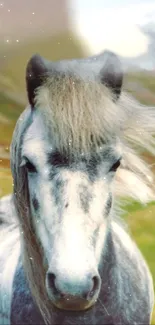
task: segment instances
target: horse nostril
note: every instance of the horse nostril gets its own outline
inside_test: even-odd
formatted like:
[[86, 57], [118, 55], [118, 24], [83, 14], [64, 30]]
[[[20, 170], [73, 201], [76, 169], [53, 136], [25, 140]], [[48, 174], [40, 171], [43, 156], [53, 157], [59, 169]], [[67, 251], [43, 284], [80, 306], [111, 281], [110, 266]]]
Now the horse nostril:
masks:
[[92, 298], [99, 289], [100, 285], [100, 280], [98, 276], [94, 276], [92, 279], [93, 284], [92, 288], [89, 292], [88, 296], [91, 298]]
[[49, 289], [52, 290], [53, 293], [56, 294], [58, 293], [58, 291], [55, 285], [55, 281], [56, 277], [54, 273], [48, 273], [47, 276], [47, 281]]
[[82, 281], [76, 283], [75, 281], [67, 280], [65, 278], [60, 280], [54, 273], [48, 272], [50, 273], [47, 273], [46, 283], [49, 295], [55, 298], [56, 299], [63, 299], [64, 301], [68, 300], [67, 298], [73, 297], [77, 299], [85, 299], [88, 301], [92, 300], [92, 298], [98, 294], [100, 287], [100, 277], [98, 276], [91, 277], [90, 274], [84, 281], [80, 282]]

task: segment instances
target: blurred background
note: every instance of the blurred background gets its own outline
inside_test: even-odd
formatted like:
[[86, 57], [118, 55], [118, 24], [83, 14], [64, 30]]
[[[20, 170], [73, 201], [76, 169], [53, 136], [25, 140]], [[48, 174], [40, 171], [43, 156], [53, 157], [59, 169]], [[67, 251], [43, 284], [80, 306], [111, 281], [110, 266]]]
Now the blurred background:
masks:
[[[13, 130], [17, 119], [27, 103], [25, 87], [25, 71], [26, 65], [29, 59], [34, 53], [38, 53], [50, 60], [57, 60], [66, 58], [83, 57], [101, 52], [106, 49], [112, 50], [119, 55], [122, 61], [125, 73], [124, 80], [124, 88], [130, 92], [141, 102], [148, 105], [155, 105], [155, 0], [43, 0], [0, 0], [0, 36], [0, 197], [12, 191], [12, 180], [10, 171], [9, 150]], [[132, 234], [150, 266], [155, 282], [155, 204], [152, 203], [147, 206], [142, 206], [136, 202], [130, 202], [127, 206], [127, 213], [125, 217], [130, 228]], [[145, 155], [145, 158], [154, 164], [154, 160], [151, 156]], [[155, 325], [155, 312], [151, 323]]]

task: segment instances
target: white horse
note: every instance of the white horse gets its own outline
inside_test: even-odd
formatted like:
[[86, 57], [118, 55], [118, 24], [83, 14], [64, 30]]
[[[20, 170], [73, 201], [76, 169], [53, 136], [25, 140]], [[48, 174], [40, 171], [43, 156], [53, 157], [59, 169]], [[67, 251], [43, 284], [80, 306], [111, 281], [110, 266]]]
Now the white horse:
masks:
[[33, 56], [28, 63], [26, 77], [29, 105], [17, 122], [11, 148], [11, 166], [14, 183], [14, 194], [0, 200], [0, 324], [20, 325], [25, 324], [97, 325], [110, 324], [135, 325], [150, 324], [154, 300], [153, 284], [151, 275], [147, 265], [139, 250], [118, 219], [118, 199], [127, 195], [144, 203], [154, 200], [153, 176], [150, 168], [139, 155], [145, 149], [155, 156], [155, 108], [141, 105], [132, 98], [121, 92], [123, 75], [119, 59], [112, 53], [106, 51], [101, 55], [87, 59], [55, 62], [49, 62], [37, 55]]

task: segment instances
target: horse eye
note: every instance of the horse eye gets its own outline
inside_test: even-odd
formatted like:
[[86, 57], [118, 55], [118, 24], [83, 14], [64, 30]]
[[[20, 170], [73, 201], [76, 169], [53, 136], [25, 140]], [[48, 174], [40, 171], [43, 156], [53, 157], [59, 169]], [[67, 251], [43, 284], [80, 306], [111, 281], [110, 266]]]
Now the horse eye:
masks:
[[62, 155], [58, 152], [54, 152], [56, 153], [51, 153], [53, 154], [49, 156], [49, 161], [53, 166], [57, 166], [68, 165], [69, 163], [69, 162], [68, 158]]
[[28, 172], [33, 173], [37, 172], [37, 171], [34, 165], [29, 161], [27, 161], [25, 165], [26, 168]]
[[118, 159], [112, 166], [109, 171], [110, 172], [116, 172], [116, 171], [120, 165], [120, 159]]

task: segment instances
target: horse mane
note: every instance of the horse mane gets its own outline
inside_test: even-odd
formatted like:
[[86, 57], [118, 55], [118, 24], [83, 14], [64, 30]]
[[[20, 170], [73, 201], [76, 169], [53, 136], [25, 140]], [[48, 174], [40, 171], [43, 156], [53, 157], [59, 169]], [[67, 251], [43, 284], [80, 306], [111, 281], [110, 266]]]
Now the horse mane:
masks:
[[[153, 174], [149, 165], [139, 155], [145, 150], [155, 156], [154, 140], [155, 126], [155, 108], [142, 105], [130, 96], [125, 93], [121, 94], [120, 98], [116, 101], [109, 89], [102, 85], [92, 82], [81, 80], [78, 78], [64, 77], [51, 77], [36, 91], [36, 109], [40, 110], [47, 124], [48, 130], [54, 131], [54, 136], [52, 140], [56, 146], [60, 151], [67, 150], [68, 154], [73, 153], [76, 155], [82, 152], [88, 153], [92, 148], [98, 148], [101, 144], [118, 140], [121, 148], [123, 158], [113, 183], [114, 193], [117, 197], [127, 196], [139, 200], [144, 203], [154, 199]], [[46, 265], [44, 265], [42, 248], [36, 237], [31, 214], [27, 177], [25, 167], [20, 168], [21, 160], [21, 150], [23, 143], [23, 138], [26, 130], [31, 123], [31, 108], [28, 107], [18, 121], [13, 137], [11, 152], [11, 165], [14, 182], [14, 201], [19, 220], [21, 232], [21, 238], [23, 257], [23, 264], [32, 294], [41, 313], [46, 324], [51, 324], [52, 308], [47, 295], [45, 287], [45, 281]]]

